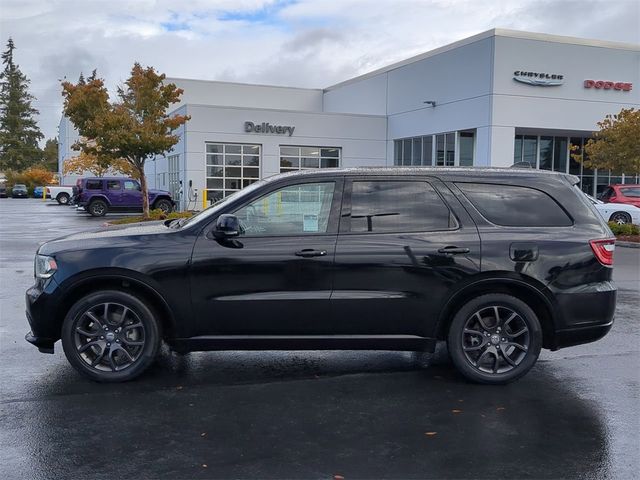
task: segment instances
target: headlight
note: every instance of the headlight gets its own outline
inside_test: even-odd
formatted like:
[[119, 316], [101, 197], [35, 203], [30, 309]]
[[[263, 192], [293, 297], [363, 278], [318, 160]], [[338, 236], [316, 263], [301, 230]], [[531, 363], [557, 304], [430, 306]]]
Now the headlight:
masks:
[[35, 260], [35, 264], [34, 269], [36, 277], [45, 279], [50, 278], [54, 274], [57, 269], [57, 264], [54, 258], [52, 257], [41, 255], [36, 255]]

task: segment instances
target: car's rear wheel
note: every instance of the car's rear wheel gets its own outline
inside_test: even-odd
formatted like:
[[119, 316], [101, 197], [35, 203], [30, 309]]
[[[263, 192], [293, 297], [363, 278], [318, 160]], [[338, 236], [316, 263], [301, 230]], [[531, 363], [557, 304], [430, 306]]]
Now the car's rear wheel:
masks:
[[621, 225], [626, 224], [628, 224], [632, 222], [631, 216], [628, 213], [624, 212], [616, 212], [611, 215], [611, 216], [609, 221], [614, 222]]
[[66, 205], [69, 203], [70, 197], [68, 194], [63, 192], [57, 195], [56, 200], [60, 205]]
[[515, 380], [526, 374], [534, 365], [539, 355], [542, 345], [542, 333], [540, 323], [536, 315], [528, 305], [516, 297], [504, 294], [486, 294], [469, 301], [455, 314], [449, 330], [447, 342], [452, 361], [458, 370], [467, 378], [475, 382], [489, 384], [504, 384]]
[[117, 382], [130, 380], [142, 374], [153, 362], [158, 352], [161, 341], [160, 327], [152, 311], [141, 299], [123, 292], [114, 290], [90, 294], [77, 302], [69, 311], [64, 321], [62, 331], [62, 344], [66, 357], [75, 369], [90, 379], [101, 382]]
[[163, 211], [163, 213], [167, 214], [171, 212], [173, 210], [173, 206], [171, 202], [169, 200], [163, 199], [159, 199], [161, 200], [156, 201], [154, 205], [154, 209], [159, 209]]
[[106, 203], [102, 200], [93, 200], [89, 205], [87, 211], [93, 216], [98, 217], [106, 215], [108, 208]]

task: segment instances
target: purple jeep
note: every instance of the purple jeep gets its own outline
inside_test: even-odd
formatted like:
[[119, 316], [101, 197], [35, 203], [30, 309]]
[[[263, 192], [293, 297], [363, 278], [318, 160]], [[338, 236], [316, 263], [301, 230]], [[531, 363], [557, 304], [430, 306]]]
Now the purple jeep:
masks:
[[[142, 195], [140, 183], [136, 180], [128, 178], [90, 177], [78, 179], [75, 189], [76, 193], [74, 199], [76, 204], [84, 209], [93, 216], [104, 216], [107, 212], [142, 211]], [[151, 209], [160, 209], [167, 213], [171, 212], [174, 208], [175, 204], [169, 191], [149, 190], [149, 204]]]

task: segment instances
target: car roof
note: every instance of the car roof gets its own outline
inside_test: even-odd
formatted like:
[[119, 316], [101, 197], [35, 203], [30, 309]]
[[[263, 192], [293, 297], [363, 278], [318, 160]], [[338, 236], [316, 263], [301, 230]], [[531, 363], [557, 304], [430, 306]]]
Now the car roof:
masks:
[[578, 177], [564, 173], [533, 169], [529, 168], [485, 167], [403, 167], [396, 166], [392, 167], [361, 167], [313, 169], [290, 172], [266, 178], [266, 180], [274, 179], [282, 179], [286, 177], [303, 177], [346, 176], [397, 176], [426, 175], [451, 179], [476, 179], [484, 177], [488, 179], [505, 179], [514, 180], [535, 179], [556, 180], [567, 179], [574, 184], [578, 183]]

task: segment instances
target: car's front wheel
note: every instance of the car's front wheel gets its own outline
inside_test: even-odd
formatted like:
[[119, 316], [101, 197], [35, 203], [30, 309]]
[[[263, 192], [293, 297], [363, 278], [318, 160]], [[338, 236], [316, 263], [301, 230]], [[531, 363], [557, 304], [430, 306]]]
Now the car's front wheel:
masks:
[[157, 355], [161, 341], [160, 327], [151, 309], [141, 299], [124, 292], [113, 290], [89, 294], [73, 305], [64, 321], [62, 331], [62, 344], [66, 357], [73, 367], [88, 378], [100, 382], [117, 382], [130, 380], [138, 376], [151, 365]]
[[87, 211], [93, 216], [98, 217], [106, 215], [108, 208], [106, 203], [102, 200], [93, 200], [89, 205]]
[[622, 225], [627, 224], [632, 222], [631, 216], [628, 213], [624, 212], [614, 212], [616, 213], [612, 214], [609, 221], [614, 222], [620, 225]]
[[515, 380], [526, 374], [534, 365], [539, 355], [542, 345], [542, 333], [540, 323], [534, 311], [520, 299], [506, 294], [487, 294], [475, 298], [464, 305], [456, 314], [450, 326], [447, 342], [452, 361], [458, 370], [467, 378], [475, 382], [489, 384], [504, 384]]

